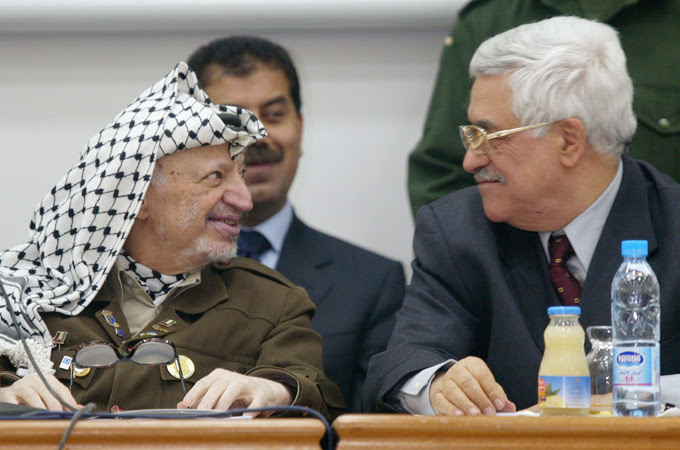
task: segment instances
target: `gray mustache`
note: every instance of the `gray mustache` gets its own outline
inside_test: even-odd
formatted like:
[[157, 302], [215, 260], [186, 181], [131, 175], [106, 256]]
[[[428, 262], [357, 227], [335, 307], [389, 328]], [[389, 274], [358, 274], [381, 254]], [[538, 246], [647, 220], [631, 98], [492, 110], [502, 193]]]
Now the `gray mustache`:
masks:
[[478, 171], [474, 174], [474, 178], [476, 182], [494, 181], [505, 182], [504, 177], [500, 174], [491, 172], [486, 166]]

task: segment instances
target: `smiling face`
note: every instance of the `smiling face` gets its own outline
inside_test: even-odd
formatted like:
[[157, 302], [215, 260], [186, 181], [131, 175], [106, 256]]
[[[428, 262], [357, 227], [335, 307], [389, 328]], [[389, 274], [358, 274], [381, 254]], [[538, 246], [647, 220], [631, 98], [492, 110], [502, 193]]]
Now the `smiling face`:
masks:
[[147, 191], [142, 205], [125, 247], [134, 259], [151, 268], [165, 274], [185, 273], [204, 266], [214, 261], [227, 261], [235, 255], [237, 238], [240, 231], [239, 221], [252, 207], [251, 197], [243, 178], [244, 166], [243, 155], [232, 161], [227, 144], [182, 150], [157, 160], [152, 181]]
[[[525, 131], [489, 141], [491, 147], [487, 155], [479, 155], [468, 149], [463, 162], [464, 170], [474, 174], [482, 198], [485, 214], [489, 220], [496, 222], [505, 222], [522, 229], [536, 231], [554, 211], [555, 203], [562, 192], [560, 154], [557, 137], [552, 127], [545, 137], [537, 138], [533, 137], [533, 131]], [[472, 88], [468, 116], [470, 123], [482, 127], [489, 133], [518, 127], [522, 125], [512, 112], [511, 105], [511, 94], [506, 85], [506, 77], [502, 75], [483, 75], [476, 79]]]
[[212, 69], [204, 88], [213, 103], [235, 105], [249, 109], [263, 122], [269, 136], [246, 149], [246, 168], [245, 179], [253, 199], [254, 209], [244, 220], [244, 224], [251, 226], [258, 224], [280, 211], [285, 204], [288, 192], [295, 176], [299, 159], [302, 154], [301, 145], [303, 120], [296, 108], [290, 93], [289, 83], [283, 71], [260, 64], [256, 70], [247, 76], [239, 76], [224, 74], [217, 68]]

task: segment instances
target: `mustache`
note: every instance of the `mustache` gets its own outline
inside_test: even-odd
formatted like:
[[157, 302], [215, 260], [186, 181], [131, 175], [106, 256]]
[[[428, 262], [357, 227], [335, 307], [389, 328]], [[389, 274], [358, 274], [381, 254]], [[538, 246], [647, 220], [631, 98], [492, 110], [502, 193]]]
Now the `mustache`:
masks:
[[240, 222], [246, 214], [243, 211], [237, 208], [228, 205], [220, 204], [210, 210], [208, 214], [208, 219], [213, 219], [219, 217], [235, 217]]
[[474, 178], [476, 182], [488, 182], [497, 181], [503, 183], [505, 182], [505, 178], [501, 174], [492, 172], [488, 167], [484, 167], [474, 173]]
[[251, 165], [274, 163], [280, 162], [283, 158], [283, 154], [280, 150], [273, 148], [266, 144], [261, 144], [257, 143], [247, 147], [244, 153], [246, 166]]

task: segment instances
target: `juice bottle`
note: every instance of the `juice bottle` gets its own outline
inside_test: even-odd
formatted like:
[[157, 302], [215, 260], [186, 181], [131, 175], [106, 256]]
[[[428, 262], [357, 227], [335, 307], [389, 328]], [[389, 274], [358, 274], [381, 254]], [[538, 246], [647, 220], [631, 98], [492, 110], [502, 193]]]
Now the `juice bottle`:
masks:
[[580, 306], [557, 306], [548, 308], [550, 322], [544, 333], [545, 350], [539, 370], [538, 383], [538, 404], [541, 415], [588, 415], [589, 411], [591, 390], [589, 369], [584, 349], [585, 333], [578, 320], [580, 313]]

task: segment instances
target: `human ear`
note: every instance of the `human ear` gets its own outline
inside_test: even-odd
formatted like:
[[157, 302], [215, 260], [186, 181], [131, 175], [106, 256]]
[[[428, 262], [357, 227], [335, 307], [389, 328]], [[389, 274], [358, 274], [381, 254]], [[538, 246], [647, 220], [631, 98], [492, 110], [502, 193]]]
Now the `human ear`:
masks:
[[567, 118], [556, 123], [555, 125], [558, 129], [561, 140], [560, 158], [562, 163], [567, 167], [573, 167], [581, 160], [587, 148], [587, 136], [585, 128], [582, 122], [576, 118]]
[[149, 193], [153, 188], [154, 187], [150, 186], [148, 188], [136, 217], [135, 220], [136, 221], [142, 222], [148, 219], [149, 215], [149, 210], [147, 198], [149, 194]]
[[142, 221], [146, 220], [148, 217], [148, 209], [146, 205], [146, 202], [143, 202], [139, 210], [135, 220]]
[[[300, 112], [298, 118], [299, 116], [299, 136], [302, 136], [304, 125], [304, 118], [302, 113]], [[301, 148], [300, 149], [300, 156], [302, 156], [303, 152]]]

